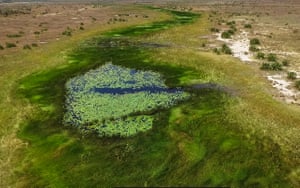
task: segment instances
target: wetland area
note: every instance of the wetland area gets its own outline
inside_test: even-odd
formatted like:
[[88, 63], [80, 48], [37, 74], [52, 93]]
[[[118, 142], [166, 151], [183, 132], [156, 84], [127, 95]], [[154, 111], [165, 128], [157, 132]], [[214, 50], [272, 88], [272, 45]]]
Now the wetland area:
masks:
[[[1, 127], [1, 159], [0, 187], [113, 187], [124, 186], [153, 187], [168, 186], [185, 187], [189, 186], [230, 187], [297, 187], [299, 183], [299, 127], [300, 123], [299, 106], [285, 103], [273, 96], [275, 92], [267, 81], [257, 61], [253, 61], [254, 53], [244, 53], [250, 46], [251, 40], [237, 37], [243, 48], [235, 45], [234, 54], [227, 54], [223, 42], [233, 44], [235, 39], [221, 39], [221, 35], [215, 40], [216, 34], [211, 32], [211, 28], [216, 27], [213, 15], [218, 15], [210, 4], [161, 4], [154, 1], [152, 5], [124, 3], [42, 4], [30, 10], [36, 13], [46, 6], [47, 13], [41, 15], [50, 15], [54, 6], [59, 17], [61, 10], [69, 10], [68, 15], [73, 20], [72, 9], [77, 13], [83, 11], [80, 26], [86, 29], [69, 30], [73, 35], [64, 35], [58, 40], [49, 35], [49, 44], [44, 44], [33, 49], [24, 49], [18, 56], [14, 56], [17, 49], [7, 49], [0, 51], [2, 68], [1, 83], [5, 92], [1, 92], [1, 109], [12, 107], [0, 113]], [[94, 18], [88, 26], [87, 17], [95, 12], [101, 15], [108, 15], [107, 22]], [[22, 10], [26, 16], [28, 9], [13, 9], [12, 14], [17, 14], [17, 10]], [[213, 49], [221, 41], [224, 49]], [[230, 15], [230, 11], [219, 13]]]

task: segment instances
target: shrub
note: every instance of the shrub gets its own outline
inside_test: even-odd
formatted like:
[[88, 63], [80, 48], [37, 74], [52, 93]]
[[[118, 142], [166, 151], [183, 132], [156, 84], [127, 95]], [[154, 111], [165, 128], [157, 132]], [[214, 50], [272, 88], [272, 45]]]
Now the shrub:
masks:
[[268, 53], [267, 60], [269, 61], [273, 61], [273, 62], [277, 61], [277, 57], [276, 54], [270, 53], [269, 55]]
[[227, 22], [226, 25], [235, 25], [235, 21], [230, 21], [232, 22]]
[[219, 52], [218, 48], [214, 48], [213, 51], [215, 53], [219, 55], [220, 55], [220, 50]]
[[282, 63], [283, 66], [289, 66], [289, 61], [287, 60], [283, 60]]
[[277, 62], [275, 62], [271, 64], [271, 70], [278, 71], [282, 70], [282, 64]]
[[9, 38], [17, 38], [23, 36], [20, 34], [7, 34], [6, 36]]
[[34, 43], [32, 43], [31, 46], [34, 47], [38, 47], [38, 44]]
[[35, 35], [39, 35], [41, 33], [39, 31], [35, 31], [34, 33]]
[[68, 36], [72, 36], [72, 29], [68, 27], [67, 28], [66, 30], [62, 32], [62, 35]]
[[256, 57], [258, 58], [256, 59], [264, 59], [265, 58], [265, 54], [261, 52], [258, 52]]
[[78, 29], [83, 30], [84, 30], [84, 28], [82, 26]]
[[250, 40], [250, 45], [260, 45], [260, 43], [259, 39], [255, 38], [254, 38]]
[[0, 50], [4, 50], [4, 48], [0, 43]]
[[234, 35], [235, 31], [230, 29], [231, 30], [226, 31], [231, 35]]
[[246, 24], [245, 23], [244, 28], [248, 28], [248, 29], [252, 28], [252, 25], [250, 24]]
[[295, 80], [297, 77], [297, 73], [295, 72], [288, 72], [287, 74], [287, 78], [293, 80]]
[[230, 48], [225, 44], [223, 44], [222, 47], [222, 52], [226, 54], [232, 54], [232, 52]]
[[270, 70], [271, 68], [271, 67], [270, 63], [263, 63], [260, 68], [260, 69], [265, 70]]
[[221, 37], [226, 39], [231, 38], [231, 34], [225, 31], [223, 33], [222, 31]]
[[[233, 25], [230, 26], [230, 27], [233, 32], [234, 35], [234, 32], [238, 31], [237, 30], [235, 26]], [[229, 31], [231, 32], [230, 29]]]
[[260, 68], [260, 69], [265, 70], [279, 71], [282, 70], [282, 64], [278, 63], [279, 62], [276, 62], [272, 63], [263, 63]]
[[296, 80], [295, 86], [299, 91], [300, 89], [300, 80], [298, 80], [297, 82]]
[[6, 42], [6, 48], [9, 48], [16, 47], [16, 44], [12, 43]]
[[29, 49], [30, 51], [31, 47], [31, 46], [27, 44], [23, 46], [23, 49]]
[[218, 28], [211, 28], [210, 31], [213, 32], [217, 32], [218, 34], [219, 30]]
[[249, 47], [249, 51], [254, 52], [260, 51], [259, 50], [259, 48], [255, 47], [257, 46], [252, 45]]

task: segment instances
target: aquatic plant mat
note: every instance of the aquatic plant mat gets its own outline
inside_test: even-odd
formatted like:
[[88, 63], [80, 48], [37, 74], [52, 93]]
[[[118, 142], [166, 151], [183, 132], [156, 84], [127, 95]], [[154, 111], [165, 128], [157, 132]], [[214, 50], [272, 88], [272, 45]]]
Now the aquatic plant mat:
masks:
[[[138, 71], [134, 69], [130, 69], [110, 64], [107, 64], [97, 69], [90, 71], [81, 76], [78, 76], [68, 81], [66, 85], [67, 89], [67, 99], [66, 104], [67, 111], [64, 118], [64, 123], [77, 127], [84, 131], [90, 131], [95, 130], [101, 137], [106, 136], [119, 136], [124, 137], [131, 136], [139, 132], [143, 132], [149, 130], [152, 126], [153, 118], [145, 113], [159, 109], [171, 107], [178, 102], [188, 98], [189, 95], [178, 89], [169, 89], [164, 83], [159, 74], [149, 71]], [[129, 114], [136, 114], [131, 116]]]
[[[165, 11], [174, 16], [173, 20], [151, 24], [147, 26], [133, 27], [109, 32], [84, 42], [69, 54], [67, 63], [52, 69], [30, 75], [20, 82], [19, 93], [35, 105], [36, 113], [24, 124], [19, 136], [30, 143], [24, 154], [22, 165], [18, 171], [20, 178], [25, 179], [25, 187], [104, 187], [127, 186], [219, 186], [242, 187], [289, 187], [290, 185], [285, 176], [289, 171], [282, 161], [279, 147], [270, 140], [247, 138], [243, 132], [235, 128], [235, 123], [227, 120], [227, 106], [234, 102], [231, 96], [223, 91], [210, 88], [191, 88], [183, 80], [200, 80], [205, 77], [205, 73], [183, 66], [177, 66], [151, 58], [155, 52], [152, 45], [144, 45], [135, 39], [177, 26], [189, 24], [202, 16], [187, 12]], [[83, 130], [96, 130], [91, 132]]]

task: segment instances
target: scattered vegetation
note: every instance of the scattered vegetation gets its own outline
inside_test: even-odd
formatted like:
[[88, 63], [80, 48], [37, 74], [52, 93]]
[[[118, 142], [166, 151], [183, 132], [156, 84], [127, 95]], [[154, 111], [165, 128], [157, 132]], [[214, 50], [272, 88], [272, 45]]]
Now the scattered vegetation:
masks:
[[39, 31], [35, 31], [34, 34], [36, 35], [40, 35], [40, 32]]
[[263, 70], [265, 70], [278, 71], [282, 70], [282, 64], [277, 62], [272, 62], [274, 63], [263, 63], [260, 68]]
[[231, 32], [225, 31], [223, 33], [222, 31], [221, 37], [227, 39], [231, 38], [231, 35], [233, 34], [229, 33]]
[[252, 27], [252, 25], [250, 24], [246, 24], [245, 23], [244, 28], [251, 29]]
[[217, 28], [211, 28], [210, 31], [212, 32], [216, 32], [217, 34], [220, 30]]
[[289, 61], [287, 60], [283, 60], [282, 63], [283, 66], [289, 66]]
[[232, 54], [232, 52], [230, 48], [225, 44], [222, 45], [222, 50], [221, 51], [226, 54]]
[[219, 49], [218, 48], [214, 48], [213, 51], [215, 53], [218, 55], [222, 54], [221, 53]]
[[23, 49], [26, 49], [31, 50], [31, 46], [27, 44], [23, 46]]
[[38, 47], [38, 44], [36, 43], [32, 43], [31, 46], [34, 47]]
[[260, 43], [259, 39], [255, 38], [251, 39], [250, 40], [250, 45], [260, 45]]
[[225, 24], [231, 26], [236, 24], [236, 22], [234, 21], [230, 21]]
[[265, 54], [262, 52], [258, 52], [256, 56], [257, 59], [265, 59]]
[[250, 45], [249, 50], [249, 51], [254, 52], [258, 52], [259, 51], [259, 47], [258, 49], [255, 45]]
[[62, 32], [62, 35], [68, 36], [72, 36], [72, 32], [73, 30], [69, 27], [67, 27], [65, 31]]
[[0, 43], [0, 50], [4, 50], [4, 48]]
[[14, 43], [6, 42], [6, 48], [12, 48], [18, 46]]
[[300, 89], [300, 80], [299, 80], [295, 82], [295, 86], [299, 91]]
[[9, 38], [15, 38], [22, 37], [22, 34], [7, 34], [6, 36]]
[[277, 61], [277, 57], [276, 54], [272, 53], [270, 53], [269, 55], [268, 53], [267, 59], [268, 61], [275, 62]]
[[297, 77], [297, 73], [295, 72], [288, 72], [287, 74], [287, 78], [293, 80], [295, 80]]

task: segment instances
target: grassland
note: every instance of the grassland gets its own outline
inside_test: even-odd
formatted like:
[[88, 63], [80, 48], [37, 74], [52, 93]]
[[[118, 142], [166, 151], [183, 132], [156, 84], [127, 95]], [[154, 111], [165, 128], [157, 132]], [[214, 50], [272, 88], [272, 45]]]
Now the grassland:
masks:
[[[3, 57], [1, 80], [2, 89], [1, 98], [1, 108], [10, 110], [1, 111], [1, 154], [1, 159], [8, 159], [1, 167], [1, 185], [65, 187], [77, 187], [148, 186], [175, 185], [180, 186], [194, 185], [248, 187], [254, 186], [265, 187], [282, 187], [297, 186], [299, 182], [299, 151], [296, 146], [299, 141], [299, 109], [276, 101], [269, 94], [268, 85], [254, 68], [241, 63], [232, 57], [224, 55], [218, 56], [212, 53], [199, 51], [198, 47], [204, 42], [199, 36], [207, 35], [211, 26], [206, 13], [202, 13], [198, 20], [188, 25], [171, 27], [166, 30], [141, 36], [132, 36], [131, 40], [137, 42], [144, 41], [153, 43], [168, 44], [169, 48], [142, 48], [134, 46], [107, 49], [99, 48], [86, 48], [78, 43], [113, 27], [111, 26], [103, 27], [101, 31], [90, 30], [74, 36], [69, 40], [53, 43], [29, 53], [25, 52], [15, 57]], [[164, 75], [168, 86], [182, 86], [189, 88], [193, 96], [191, 100], [172, 109], [160, 112], [155, 115], [155, 124], [151, 132], [140, 134], [133, 138], [125, 139], [100, 139], [93, 135], [83, 135], [72, 129], [65, 128], [60, 124], [63, 113], [62, 105], [64, 101], [64, 83], [69, 77], [111, 60], [115, 64], [146, 70], [154, 70]], [[217, 91], [210, 89], [195, 89], [190, 85], [208, 82], [218, 83], [226, 88], [227, 92]], [[8, 177], [3, 174], [13, 174], [11, 169], [14, 169], [15, 177]], [[13, 181], [4, 181], [9, 178]], [[26, 96], [25, 102], [22, 96]]]

